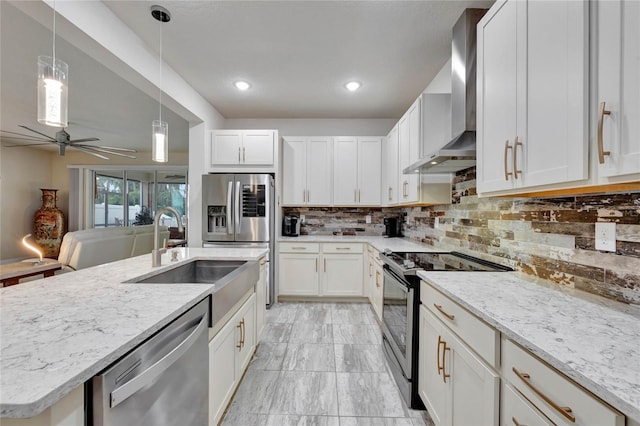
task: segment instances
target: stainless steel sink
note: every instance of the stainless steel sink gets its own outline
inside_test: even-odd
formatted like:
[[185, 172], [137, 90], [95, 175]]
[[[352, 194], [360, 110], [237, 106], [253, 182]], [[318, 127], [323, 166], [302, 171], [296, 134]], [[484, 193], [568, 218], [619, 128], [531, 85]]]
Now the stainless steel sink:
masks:
[[211, 284], [217, 282], [227, 275], [233, 272], [247, 263], [246, 261], [208, 260], [196, 260], [186, 264], [167, 270], [147, 278], [134, 281], [137, 283], [198, 283]]
[[211, 325], [215, 324], [223, 318], [257, 283], [259, 276], [259, 263], [255, 261], [229, 260], [200, 260], [192, 260], [192, 261], [173, 267], [167, 267], [160, 272], [153, 275], [147, 275], [127, 281], [127, 283], [138, 284], [192, 284], [197, 283], [214, 285], [211, 295], [210, 313]]

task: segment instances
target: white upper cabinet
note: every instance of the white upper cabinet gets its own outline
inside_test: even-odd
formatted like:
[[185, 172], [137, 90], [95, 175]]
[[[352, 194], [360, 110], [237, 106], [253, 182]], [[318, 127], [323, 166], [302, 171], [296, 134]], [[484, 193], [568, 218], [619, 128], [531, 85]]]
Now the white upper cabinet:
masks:
[[390, 132], [387, 137], [385, 150], [386, 154], [383, 164], [385, 181], [382, 193], [382, 204], [387, 205], [398, 204], [398, 185], [400, 180], [398, 171], [399, 161], [399, 151], [398, 128], [396, 124]]
[[403, 204], [414, 203], [419, 201], [419, 189], [420, 178], [419, 174], [403, 174], [403, 170], [411, 164], [419, 159], [419, 155], [414, 154], [419, 151], [419, 139], [416, 132], [415, 116], [420, 114], [420, 97], [405, 114], [400, 120], [398, 124], [399, 162], [398, 203]]
[[595, 139], [597, 153], [598, 175], [602, 177], [614, 177], [640, 173], [640, 25], [640, 3], [636, 0], [608, 0], [595, 3], [597, 20], [597, 104], [591, 106], [598, 112]]
[[377, 206], [381, 204], [381, 174], [382, 167], [381, 163], [382, 159], [382, 138], [378, 137], [358, 137], [358, 160], [357, 164], [358, 176], [358, 203], [362, 205], [370, 205]]
[[284, 137], [283, 141], [282, 150], [283, 189], [282, 193], [284, 205], [330, 205], [332, 201], [332, 139], [325, 137]]
[[477, 118], [478, 160], [478, 191], [483, 194], [508, 190], [523, 192], [519, 189], [582, 180], [588, 178], [588, 105], [587, 101], [588, 19], [587, 3], [583, 1], [522, 1], [509, 0], [496, 2], [478, 24], [478, 114]]
[[273, 130], [216, 130], [211, 133], [210, 166], [244, 166], [248, 165], [263, 166], [270, 166], [274, 164], [274, 148], [277, 137], [277, 132]]
[[333, 181], [334, 185], [333, 200], [335, 205], [381, 205], [381, 171], [382, 137], [335, 137], [334, 142], [334, 170]]

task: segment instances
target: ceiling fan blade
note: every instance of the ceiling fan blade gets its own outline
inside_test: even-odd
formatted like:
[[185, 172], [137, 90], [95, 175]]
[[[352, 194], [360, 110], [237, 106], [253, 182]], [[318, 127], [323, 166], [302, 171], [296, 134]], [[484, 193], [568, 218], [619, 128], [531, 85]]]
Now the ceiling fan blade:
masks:
[[96, 152], [102, 152], [111, 155], [115, 155], [129, 158], [134, 159], [136, 159], [136, 157], [131, 155], [119, 153], [120, 152], [115, 152], [105, 149], [102, 148], [104, 147], [98, 147], [87, 145], [70, 145], [70, 147], [75, 148], [79, 148], [79, 147]]
[[72, 144], [75, 143], [87, 142], [94, 141], [99, 141], [100, 139], [91, 137], [93, 138], [89, 138], [77, 139], [68, 141], [68, 143]]
[[109, 158], [105, 156], [95, 152], [87, 148], [83, 148], [82, 146], [76, 146], [70, 145], [71, 148], [77, 149], [88, 154], [93, 155], [97, 157], [102, 159], [109, 160]]
[[5, 147], [22, 147], [39, 146], [48, 145], [53, 142], [46, 141], [48, 142], [40, 143], [23, 144], [15, 145], [2, 145]]
[[35, 133], [45, 137], [46, 138], [55, 142], [57, 142], [58, 141], [54, 138], [50, 136], [32, 129], [26, 126], [22, 125], [18, 125], [18, 126]]
[[5, 133], [22, 136], [22, 138], [10, 136], [9, 137], [13, 139], [24, 139], [28, 138], [34, 140], [42, 140], [42, 141], [46, 140], [50, 140], [50, 138], [44, 139], [45, 138], [40, 138], [22, 133], [8, 131], [4, 130], [0, 130], [0, 132]]
[[81, 146], [96, 148], [106, 149], [115, 151], [132, 152], [136, 152], [138, 151], [134, 149], [115, 147], [107, 146], [99, 145], [101, 146], [89, 145], [83, 145]]

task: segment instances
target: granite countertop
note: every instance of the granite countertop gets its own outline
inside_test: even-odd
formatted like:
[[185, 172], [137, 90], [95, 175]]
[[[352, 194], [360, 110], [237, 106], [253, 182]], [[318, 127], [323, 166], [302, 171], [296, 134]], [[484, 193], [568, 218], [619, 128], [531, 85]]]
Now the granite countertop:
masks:
[[571, 289], [561, 289], [544, 281], [515, 273], [486, 272], [473, 274], [473, 280], [469, 279], [469, 272], [429, 272], [421, 271], [417, 274], [436, 288], [497, 329], [508, 338], [518, 343], [620, 411], [638, 421], [640, 416], [640, 310], [635, 307], [612, 301]]
[[349, 236], [319, 235], [306, 235], [297, 237], [280, 237], [279, 242], [298, 242], [302, 243], [307, 242], [327, 243], [336, 242], [345, 242], [366, 243], [370, 244], [378, 250], [382, 251], [387, 248], [393, 251], [434, 252], [438, 250], [433, 247], [420, 244], [407, 238], [389, 238], [381, 236], [361, 236], [363, 235]]
[[[161, 268], [152, 268], [149, 254], [0, 289], [1, 346], [0, 351], [0, 417], [20, 418], [31, 417], [38, 414], [115, 361], [208, 295], [216, 291], [216, 284], [144, 284], [122, 283], [137, 277], [149, 276], [169, 267], [194, 259], [258, 260], [267, 253], [268, 249], [248, 248], [177, 248], [164, 254]], [[169, 261], [171, 251], [179, 253], [177, 263]]]

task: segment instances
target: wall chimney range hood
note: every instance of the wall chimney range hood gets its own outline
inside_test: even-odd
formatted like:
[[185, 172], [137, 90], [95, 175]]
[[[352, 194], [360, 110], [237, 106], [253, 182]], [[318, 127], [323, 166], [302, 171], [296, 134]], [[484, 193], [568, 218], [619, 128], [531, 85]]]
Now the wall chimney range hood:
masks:
[[418, 172], [427, 173], [449, 173], [475, 166], [476, 160], [476, 38], [477, 24], [485, 13], [486, 9], [466, 9], [453, 27], [452, 48], [452, 73], [451, 114], [453, 139], [449, 141], [443, 141], [443, 147], [431, 153], [423, 153], [423, 157], [417, 162], [402, 170], [405, 174]]

